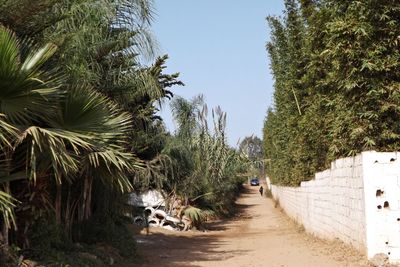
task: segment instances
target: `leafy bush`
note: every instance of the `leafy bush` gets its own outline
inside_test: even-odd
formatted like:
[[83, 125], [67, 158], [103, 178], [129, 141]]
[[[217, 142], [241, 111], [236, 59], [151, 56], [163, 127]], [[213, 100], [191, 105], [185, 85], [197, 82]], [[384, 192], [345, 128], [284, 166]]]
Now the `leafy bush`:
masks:
[[129, 230], [126, 225], [127, 222], [122, 219], [123, 218], [113, 221], [108, 217], [100, 217], [96, 216], [81, 225], [81, 234], [82, 232], [81, 240], [87, 244], [106, 243], [117, 249], [122, 257], [131, 257], [136, 255], [136, 243], [131, 232]]
[[61, 227], [56, 222], [54, 216], [50, 215], [40, 217], [33, 222], [32, 226], [27, 234], [30, 241], [31, 246], [29, 249], [20, 251], [27, 257], [37, 260], [42, 260], [51, 255], [56, 251], [70, 251], [72, 248], [72, 243], [65, 236], [63, 232]]

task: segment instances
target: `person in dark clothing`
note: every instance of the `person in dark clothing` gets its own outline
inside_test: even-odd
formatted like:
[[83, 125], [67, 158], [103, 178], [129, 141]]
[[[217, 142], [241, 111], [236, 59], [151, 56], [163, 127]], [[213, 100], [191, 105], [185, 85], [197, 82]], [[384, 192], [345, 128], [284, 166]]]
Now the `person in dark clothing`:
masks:
[[263, 193], [263, 189], [262, 185], [259, 189], [260, 194], [262, 197]]

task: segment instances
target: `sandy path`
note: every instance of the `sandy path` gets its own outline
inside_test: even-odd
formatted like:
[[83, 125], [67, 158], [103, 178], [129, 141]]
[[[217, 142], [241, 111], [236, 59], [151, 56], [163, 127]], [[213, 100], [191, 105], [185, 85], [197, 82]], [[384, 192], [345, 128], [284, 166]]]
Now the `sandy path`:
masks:
[[278, 209], [274, 208], [274, 204], [270, 199], [262, 198], [258, 192], [258, 187], [248, 187], [246, 191], [237, 202], [240, 213], [237, 218], [212, 224], [209, 231], [205, 232], [194, 231], [190, 232], [172, 232], [152, 228], [147, 236], [144, 232], [137, 236], [139, 251], [141, 257], [139, 266], [147, 267], [188, 266], [208, 267], [215, 266], [238, 267], [280, 267], [287, 266], [300, 267], [313, 266], [320, 267], [368, 266], [363, 256], [350, 248], [338, 242], [330, 242], [317, 239], [307, 234], [298, 226], [291, 221]]

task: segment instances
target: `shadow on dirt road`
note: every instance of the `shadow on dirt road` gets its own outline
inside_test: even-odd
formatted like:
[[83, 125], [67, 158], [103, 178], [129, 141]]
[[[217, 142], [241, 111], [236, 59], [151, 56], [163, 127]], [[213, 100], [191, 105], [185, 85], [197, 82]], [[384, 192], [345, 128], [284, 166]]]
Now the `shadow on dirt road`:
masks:
[[[170, 266], [201, 266], [194, 263], [211, 261], [216, 262], [220, 261], [222, 266], [223, 262], [232, 257], [239, 254], [244, 254], [248, 252], [248, 249], [240, 249], [218, 250], [217, 249], [226, 245], [227, 241], [220, 238], [226, 234], [226, 231], [238, 223], [243, 223], [243, 220], [250, 219], [247, 211], [255, 205], [251, 204], [235, 203], [235, 216], [221, 220], [209, 222], [205, 225], [206, 231], [173, 232], [157, 228], [151, 228], [148, 235], [143, 229], [140, 234], [135, 237], [138, 243], [138, 249], [139, 257], [137, 266], [149, 267]], [[248, 188], [244, 188], [240, 196], [253, 194]]]

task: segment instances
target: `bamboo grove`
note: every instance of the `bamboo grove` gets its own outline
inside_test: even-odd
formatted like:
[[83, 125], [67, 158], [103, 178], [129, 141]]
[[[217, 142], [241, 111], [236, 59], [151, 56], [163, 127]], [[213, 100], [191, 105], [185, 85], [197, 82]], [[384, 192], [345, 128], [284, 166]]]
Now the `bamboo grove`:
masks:
[[267, 162], [267, 171], [274, 183], [296, 186], [302, 181], [311, 179], [314, 173], [328, 167], [331, 161], [340, 157], [348, 157], [365, 150], [394, 151], [400, 149], [400, 2], [395, 0], [376, 0], [354, 1], [322, 0], [310, 1], [285, 0], [285, 14], [283, 18], [273, 17], [267, 18], [271, 31], [271, 41], [266, 45], [271, 62], [271, 69], [275, 81], [274, 104], [267, 114], [264, 126], [264, 146]]
[[[167, 56], [155, 58], [155, 42], [150, 29], [154, 13], [152, 0], [39, 0], [32, 4], [30, 0], [0, 0], [0, 220], [1, 224], [0, 247], [0, 266], [15, 265], [13, 255], [32, 258], [50, 266], [109, 266], [103, 262], [78, 261], [79, 253], [91, 249], [101, 260], [105, 251], [95, 251], [90, 245], [102, 242], [114, 247], [122, 257], [131, 257], [135, 252], [135, 242], [125, 226], [130, 219], [122, 215], [127, 214], [126, 194], [133, 191], [160, 188], [171, 194], [182, 196], [190, 205], [217, 213], [229, 212], [248, 164], [245, 159], [227, 145], [225, 133], [226, 114], [218, 109], [215, 114], [215, 128], [212, 134], [207, 124], [206, 108], [196, 109], [202, 101], [195, 103], [178, 98], [172, 103], [180, 128], [175, 135], [168, 133], [157, 115], [157, 106], [173, 97], [170, 87], [184, 85], [178, 78], [179, 74], [165, 74]], [[154, 62], [149, 66], [142, 62]]]

